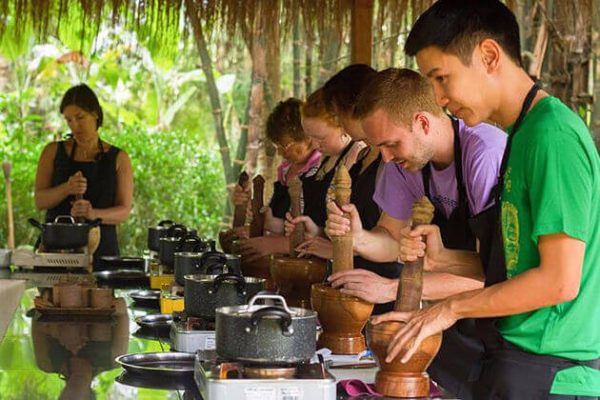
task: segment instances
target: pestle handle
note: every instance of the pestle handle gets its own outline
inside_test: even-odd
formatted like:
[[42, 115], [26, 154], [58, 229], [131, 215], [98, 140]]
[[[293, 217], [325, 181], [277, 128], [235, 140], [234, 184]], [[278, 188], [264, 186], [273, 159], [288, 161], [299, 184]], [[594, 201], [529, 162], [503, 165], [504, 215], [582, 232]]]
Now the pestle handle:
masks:
[[[333, 245], [333, 256], [332, 273], [353, 269], [353, 240], [352, 233], [349, 232], [341, 236], [337, 236], [332, 239]], [[352, 179], [346, 166], [342, 163], [338, 168], [334, 177], [333, 184], [333, 195], [335, 203], [339, 208], [350, 203]], [[344, 213], [345, 217], [349, 218], [348, 213]]]
[[[246, 213], [248, 204], [246, 202], [242, 204], [235, 206], [233, 220], [233, 227], [235, 228], [240, 227], [245, 225], [246, 217]], [[238, 179], [238, 184], [245, 190], [248, 188], [250, 179], [248, 174], [244, 170], [240, 175]]]
[[[297, 175], [288, 180], [288, 191], [290, 198], [290, 213], [293, 218], [295, 218], [302, 215], [302, 183], [299, 177]], [[289, 253], [291, 257], [297, 257], [298, 253], [295, 249], [304, 241], [304, 224], [300, 223], [295, 226], [295, 228], [290, 237], [290, 248]]]
[[[412, 311], [419, 309], [422, 295], [423, 279], [423, 257], [419, 257], [416, 261], [410, 262], [406, 262], [402, 270], [398, 286], [397, 297], [394, 310], [403, 312]], [[411, 221], [413, 228], [419, 225], [431, 223], [435, 209], [427, 197], [424, 196], [413, 204]]]
[[249, 234], [250, 237], [254, 237], [263, 236], [265, 215], [261, 212], [264, 205], [264, 188], [265, 180], [259, 173], [253, 180], [253, 196], [251, 201], [252, 217], [252, 221], [250, 225]]

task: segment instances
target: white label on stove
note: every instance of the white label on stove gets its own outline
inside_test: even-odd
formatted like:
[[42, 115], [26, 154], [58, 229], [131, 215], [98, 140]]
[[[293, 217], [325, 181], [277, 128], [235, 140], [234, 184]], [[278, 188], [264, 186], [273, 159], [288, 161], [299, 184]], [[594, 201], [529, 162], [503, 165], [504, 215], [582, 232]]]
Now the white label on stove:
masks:
[[245, 395], [245, 400], [277, 400], [276, 395], [276, 389], [268, 387], [250, 387], [244, 389]]
[[302, 400], [303, 398], [303, 390], [299, 387], [289, 387], [285, 388], [280, 388], [279, 391], [277, 400]]
[[216, 344], [214, 335], [210, 335], [205, 338], [205, 350], [215, 350], [216, 348]]

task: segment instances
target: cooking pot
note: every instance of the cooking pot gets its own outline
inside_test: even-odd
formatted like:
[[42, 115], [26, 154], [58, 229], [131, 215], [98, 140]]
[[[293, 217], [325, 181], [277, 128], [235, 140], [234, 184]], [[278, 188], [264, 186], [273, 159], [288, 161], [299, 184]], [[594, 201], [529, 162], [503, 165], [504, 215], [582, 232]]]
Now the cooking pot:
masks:
[[197, 237], [196, 234], [190, 233], [186, 233], [182, 236], [166, 237], [161, 237], [159, 241], [159, 259], [162, 264], [171, 268], [174, 268], [175, 262], [174, 254], [180, 252], [197, 252], [201, 253], [208, 252], [214, 248], [214, 241], [204, 241]]
[[149, 250], [155, 251], [159, 251], [159, 242], [160, 238], [166, 235], [170, 227], [174, 225], [174, 222], [170, 220], [162, 220], [155, 226], [148, 228], [148, 232], [147, 245]]
[[76, 222], [72, 216], [66, 216], [62, 215], [55, 218], [54, 222], [45, 223], [41, 223], [32, 218], [27, 219], [31, 225], [40, 229], [42, 233], [41, 238], [41, 242], [46, 250], [69, 249], [75, 249], [88, 245], [88, 233], [91, 228], [97, 226], [101, 223], [101, 219], [96, 219], [90, 222]]
[[202, 275], [216, 275], [224, 273], [233, 273], [241, 275], [240, 268], [239, 257], [213, 251], [197, 252], [191, 252], [183, 251], [174, 254], [174, 259], [175, 281], [181, 285], [185, 285], [185, 275], [201, 274]]
[[[216, 351], [219, 356], [226, 359], [263, 364], [288, 364], [308, 361], [314, 354], [316, 349], [317, 313], [311, 310], [298, 308], [289, 308], [282, 296], [260, 294], [253, 297], [247, 305], [224, 307], [216, 309]], [[270, 300], [277, 300], [281, 305], [275, 306], [254, 304], [259, 300]]]
[[217, 275], [187, 275], [184, 277], [185, 281], [184, 300], [186, 313], [190, 316], [199, 317], [211, 320], [215, 319], [215, 309], [219, 307], [240, 305], [246, 304], [249, 299], [264, 288], [264, 279], [256, 278], [245, 278], [240, 275], [228, 273]]

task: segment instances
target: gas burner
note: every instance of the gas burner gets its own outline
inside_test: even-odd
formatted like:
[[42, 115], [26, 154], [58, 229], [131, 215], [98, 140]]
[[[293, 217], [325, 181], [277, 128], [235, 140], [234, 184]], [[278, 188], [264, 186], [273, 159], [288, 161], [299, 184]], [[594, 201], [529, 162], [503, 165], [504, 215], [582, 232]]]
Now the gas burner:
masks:
[[173, 313], [173, 322], [171, 325], [170, 336], [173, 346], [173, 350], [183, 352], [194, 353], [198, 351], [203, 353], [204, 359], [212, 359], [216, 357], [216, 350], [214, 322], [192, 317], [188, 317], [183, 313]]
[[323, 363], [312, 364], [282, 365], [260, 365], [220, 360], [204, 360], [202, 353], [196, 353], [194, 378], [202, 395], [205, 400], [217, 400], [239, 398], [248, 398], [249, 393], [257, 398], [273, 398], [297, 400], [301, 399], [322, 400], [334, 400], [336, 396], [336, 387], [335, 378], [328, 372]]

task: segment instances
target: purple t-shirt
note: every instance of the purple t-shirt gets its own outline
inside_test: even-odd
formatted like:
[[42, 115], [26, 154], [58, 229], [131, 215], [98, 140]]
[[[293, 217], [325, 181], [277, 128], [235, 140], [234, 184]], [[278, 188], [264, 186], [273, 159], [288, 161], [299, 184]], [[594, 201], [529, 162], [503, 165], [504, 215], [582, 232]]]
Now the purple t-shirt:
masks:
[[[463, 181], [465, 185], [471, 215], [476, 215], [490, 207], [493, 203], [490, 193], [496, 183], [507, 138], [505, 132], [491, 125], [482, 123], [470, 128], [463, 121], [459, 119], [459, 134], [462, 155]], [[425, 194], [421, 172], [410, 172], [403, 169], [397, 164], [393, 162], [387, 162], [378, 179], [374, 199], [381, 209], [392, 217], [401, 220], [410, 220], [412, 204]], [[454, 162], [441, 171], [431, 167], [430, 193], [432, 202], [437, 209], [441, 209], [447, 219], [458, 204], [458, 190], [456, 180], [455, 167]]]

